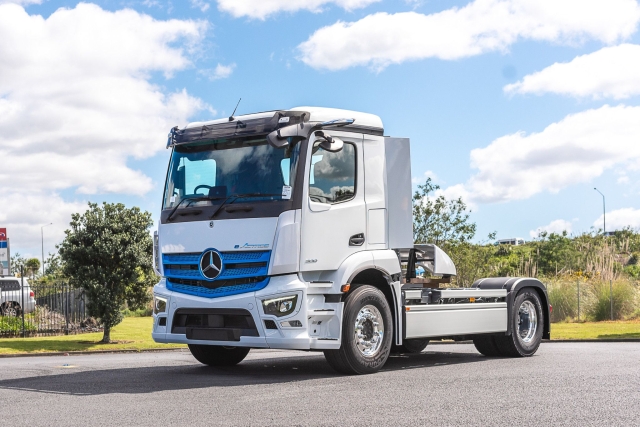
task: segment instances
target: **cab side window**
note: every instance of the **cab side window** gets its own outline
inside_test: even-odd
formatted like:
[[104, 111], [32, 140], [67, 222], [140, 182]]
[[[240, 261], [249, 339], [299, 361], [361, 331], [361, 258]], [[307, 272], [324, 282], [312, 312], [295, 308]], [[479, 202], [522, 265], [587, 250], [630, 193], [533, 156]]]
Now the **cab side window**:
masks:
[[345, 143], [341, 151], [333, 153], [325, 150], [320, 147], [315, 143], [311, 160], [309, 188], [309, 196], [312, 201], [321, 203], [332, 204], [344, 202], [354, 198], [356, 190], [356, 149], [354, 145], [349, 143]]

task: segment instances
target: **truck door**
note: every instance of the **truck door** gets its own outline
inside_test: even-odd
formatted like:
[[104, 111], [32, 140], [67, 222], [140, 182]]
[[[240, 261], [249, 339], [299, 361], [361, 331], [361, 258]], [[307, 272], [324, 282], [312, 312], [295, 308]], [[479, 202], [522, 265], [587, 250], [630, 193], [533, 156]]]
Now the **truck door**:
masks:
[[305, 196], [302, 206], [301, 254], [301, 271], [328, 270], [336, 270], [348, 256], [365, 248], [366, 234], [366, 210], [363, 186], [364, 180], [363, 165], [362, 134], [333, 131], [324, 133], [344, 140], [344, 146], [341, 151], [333, 153], [320, 148], [312, 139], [312, 148], [306, 161]]

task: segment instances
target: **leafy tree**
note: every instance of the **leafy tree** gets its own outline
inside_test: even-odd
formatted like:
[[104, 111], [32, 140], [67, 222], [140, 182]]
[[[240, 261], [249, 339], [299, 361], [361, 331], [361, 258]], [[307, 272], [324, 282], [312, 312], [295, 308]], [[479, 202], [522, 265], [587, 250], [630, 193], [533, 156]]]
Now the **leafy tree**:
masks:
[[31, 258], [27, 260], [26, 260], [24, 264], [25, 268], [25, 273], [26, 273], [31, 276], [32, 279], [37, 275], [40, 269], [41, 264], [39, 259], [37, 258]]
[[16, 252], [15, 256], [11, 256], [11, 272], [9, 272], [13, 275], [16, 275], [20, 273], [21, 267], [24, 267], [26, 262], [25, 258], [20, 255], [20, 253]]
[[425, 184], [418, 186], [419, 190], [413, 196], [414, 239], [415, 243], [433, 243], [440, 246], [447, 243], [460, 243], [469, 242], [476, 234], [476, 224], [469, 221], [469, 212], [466, 205], [461, 198], [453, 200], [448, 200], [442, 195], [430, 199], [429, 194], [441, 189], [438, 185], [433, 183], [431, 178], [427, 178]]
[[72, 286], [85, 289], [89, 300], [88, 311], [91, 316], [99, 318], [104, 327], [102, 343], [109, 343], [111, 329], [123, 320], [123, 315], [121, 311], [126, 304], [130, 309], [140, 308], [150, 300], [148, 289], [155, 279], [152, 267], [152, 239], [148, 231], [152, 223], [151, 214], [136, 207], [129, 209], [122, 204], [113, 204], [104, 202], [102, 206], [89, 202], [89, 209], [82, 215], [77, 213], [72, 215], [71, 229], [65, 231], [66, 237], [59, 247], [60, 256], [63, 263], [63, 272]]

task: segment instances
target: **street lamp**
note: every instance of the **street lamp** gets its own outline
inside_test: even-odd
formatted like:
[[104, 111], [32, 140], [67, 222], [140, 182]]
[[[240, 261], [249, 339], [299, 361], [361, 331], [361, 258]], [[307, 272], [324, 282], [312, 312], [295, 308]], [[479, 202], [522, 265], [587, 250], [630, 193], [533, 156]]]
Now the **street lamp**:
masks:
[[602, 196], [603, 200], [603, 234], [606, 235], [606, 215], [605, 202], [605, 198], [604, 194], [594, 187], [594, 191], [595, 190]]
[[42, 254], [42, 273], [44, 277], [45, 272], [44, 261], [44, 245], [43, 232], [43, 228], [47, 226], [52, 225], [52, 223], [50, 223], [41, 226], [41, 236]]

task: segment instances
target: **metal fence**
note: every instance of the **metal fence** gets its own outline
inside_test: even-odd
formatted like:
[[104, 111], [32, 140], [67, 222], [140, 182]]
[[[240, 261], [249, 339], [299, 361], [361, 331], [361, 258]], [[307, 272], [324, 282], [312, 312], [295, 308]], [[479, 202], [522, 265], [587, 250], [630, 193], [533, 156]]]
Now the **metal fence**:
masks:
[[74, 289], [66, 282], [42, 283], [34, 283], [30, 284], [17, 278], [5, 278], [0, 281], [0, 337], [23, 337], [72, 334], [100, 331], [99, 325], [86, 313], [87, 299], [83, 289]]

